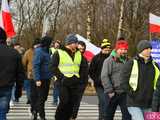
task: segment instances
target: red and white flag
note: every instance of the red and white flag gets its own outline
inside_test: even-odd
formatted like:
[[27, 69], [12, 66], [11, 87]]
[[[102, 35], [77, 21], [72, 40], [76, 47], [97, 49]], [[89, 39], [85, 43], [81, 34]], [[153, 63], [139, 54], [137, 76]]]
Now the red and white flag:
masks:
[[86, 50], [84, 54], [85, 58], [86, 57], [89, 62], [91, 61], [93, 57], [101, 51], [101, 48], [98, 47], [93, 44], [83, 37], [77, 34], [76, 37], [77, 37], [79, 41], [81, 41], [85, 42], [86, 46]]
[[2, 0], [1, 3], [0, 19], [0, 27], [4, 29], [6, 31], [7, 37], [10, 37], [8, 38], [15, 36], [16, 33], [15, 33], [12, 21], [12, 19], [9, 9], [8, 0]]
[[149, 31], [152, 33], [160, 32], [160, 17], [155, 15], [151, 13], [149, 15]]

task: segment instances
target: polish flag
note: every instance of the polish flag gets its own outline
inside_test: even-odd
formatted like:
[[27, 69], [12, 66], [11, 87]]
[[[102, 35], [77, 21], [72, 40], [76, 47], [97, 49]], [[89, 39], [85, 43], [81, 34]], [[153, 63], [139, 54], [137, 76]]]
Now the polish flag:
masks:
[[9, 9], [8, 0], [2, 0], [1, 3], [0, 19], [0, 27], [4, 29], [6, 31], [7, 37], [11, 38], [12, 37], [15, 35], [14, 27], [13, 27], [11, 15]]
[[92, 58], [101, 51], [101, 48], [98, 47], [93, 44], [83, 37], [77, 34], [76, 33], [76, 37], [77, 37], [79, 41], [81, 41], [85, 42], [86, 46], [86, 50], [84, 54], [84, 55], [89, 62], [91, 62]]
[[149, 15], [149, 30], [151, 33], [160, 32], [160, 17], [157, 16], [151, 13]]

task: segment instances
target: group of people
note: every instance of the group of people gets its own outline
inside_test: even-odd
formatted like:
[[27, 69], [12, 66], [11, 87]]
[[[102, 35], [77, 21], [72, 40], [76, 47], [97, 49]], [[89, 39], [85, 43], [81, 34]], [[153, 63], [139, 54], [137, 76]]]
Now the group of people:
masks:
[[152, 47], [149, 41], [145, 40], [138, 41], [137, 50], [137, 55], [130, 59], [127, 54], [129, 47], [127, 40], [120, 38], [117, 40], [113, 49], [110, 41], [107, 39], [102, 40], [101, 45], [101, 50], [99, 54], [95, 55], [89, 64], [84, 54], [86, 47], [85, 43], [83, 41], [79, 41], [75, 34], [71, 34], [67, 35], [62, 43], [59, 41], [53, 41], [51, 37], [45, 36], [34, 40], [32, 47], [27, 50], [22, 57], [15, 49], [6, 45], [6, 41], [7, 37], [5, 31], [0, 27], [0, 69], [1, 67], [0, 76], [1, 85], [0, 83], [0, 120], [6, 120], [6, 115], [9, 110], [9, 102], [11, 98], [12, 89], [15, 84], [18, 86], [17, 90], [21, 89], [24, 80], [28, 80], [30, 84], [30, 93], [27, 98], [30, 102], [32, 116], [31, 120], [37, 120], [39, 114], [40, 120], [46, 120], [45, 109], [45, 102], [48, 96], [51, 80], [54, 80], [54, 93], [53, 91], [54, 98], [53, 102], [57, 107], [55, 115], [55, 120], [76, 120], [80, 104], [83, 94], [88, 82], [88, 76], [93, 80], [95, 89], [98, 97], [99, 107], [99, 120], [113, 120], [117, 107], [119, 104], [122, 114], [122, 120], [144, 120], [144, 113], [148, 111], [158, 112], [160, 104], [160, 77], [159, 66], [152, 58], [151, 53]]
[[124, 38], [121, 38], [116, 41], [114, 49], [111, 52], [110, 48], [110, 44], [106, 43], [108, 48], [106, 54], [104, 54], [105, 48], [104, 50], [102, 41], [101, 47], [102, 49], [100, 53], [94, 57], [91, 63], [89, 71], [89, 76], [93, 79], [96, 90], [98, 96], [99, 104], [99, 120], [114, 120], [114, 115], [118, 105], [119, 105], [122, 113], [122, 120], [144, 120], [144, 112], [159, 112], [160, 90], [160, 80], [159, 74], [160, 76], [159, 68], [158, 64], [152, 59], [151, 53], [152, 47], [150, 42], [146, 40], [142, 40], [138, 42], [137, 49], [137, 54], [134, 58], [129, 58], [127, 54], [129, 48], [128, 43]]
[[[30, 103], [32, 116], [31, 119], [33, 120], [37, 120], [39, 115], [40, 120], [46, 120], [45, 109], [45, 101], [47, 100], [50, 84], [51, 79], [56, 80], [54, 84], [54, 90], [57, 86], [57, 91], [59, 95], [59, 104], [57, 101], [57, 97], [54, 101], [58, 106], [56, 112], [55, 119], [60, 120], [64, 119], [65, 120], [74, 119], [77, 117], [78, 111], [84, 90], [87, 84], [88, 76], [88, 64], [86, 60], [82, 55], [85, 48], [84, 43], [80, 43], [77, 47], [78, 40], [75, 34], [71, 34], [66, 37], [60, 49], [59, 49], [60, 41], [55, 41], [51, 46], [52, 39], [51, 37], [45, 36], [41, 38], [37, 38], [33, 43], [32, 47], [25, 52], [23, 56], [15, 49], [13, 47], [7, 46], [6, 42], [7, 36], [4, 30], [0, 27], [0, 45], [1, 53], [0, 51], [1, 61], [1, 69], [4, 69], [0, 72], [1, 78], [1, 88], [0, 86], [1, 92], [0, 99], [2, 103], [0, 107], [0, 120], [6, 120], [6, 115], [9, 110], [9, 104], [11, 97], [13, 85], [19, 86], [19, 88], [15, 88], [20, 92], [22, 88], [24, 80], [28, 80], [30, 84], [30, 94], [26, 96]], [[79, 46], [80, 52], [78, 49]], [[70, 108], [68, 111], [68, 107]]]

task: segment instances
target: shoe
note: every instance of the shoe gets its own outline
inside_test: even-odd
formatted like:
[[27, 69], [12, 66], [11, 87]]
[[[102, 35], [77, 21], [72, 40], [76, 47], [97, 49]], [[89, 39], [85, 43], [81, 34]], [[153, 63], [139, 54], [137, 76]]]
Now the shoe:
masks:
[[14, 103], [11, 99], [10, 103], [10, 107], [13, 107], [14, 105]]
[[38, 120], [46, 120], [46, 118], [40, 117], [40, 119]]
[[31, 120], [37, 120], [37, 112], [35, 111], [32, 112]]
[[27, 100], [26, 104], [30, 104], [30, 100]]

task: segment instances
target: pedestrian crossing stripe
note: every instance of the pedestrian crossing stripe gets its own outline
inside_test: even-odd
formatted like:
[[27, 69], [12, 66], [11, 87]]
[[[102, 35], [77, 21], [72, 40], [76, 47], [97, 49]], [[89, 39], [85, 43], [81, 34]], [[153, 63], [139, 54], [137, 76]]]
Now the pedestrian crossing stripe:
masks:
[[[24, 96], [23, 95], [21, 99], [20, 97], [20, 101], [10, 108], [10, 110], [7, 116], [7, 119], [10, 120], [30, 120], [31, 118], [30, 107], [31, 106], [26, 104], [26, 97]], [[82, 102], [80, 106], [78, 116], [76, 120], [97, 120], [98, 118], [98, 105], [93, 105], [86, 103]], [[46, 119], [49, 120], [56, 120], [54, 119], [56, 108], [56, 107], [52, 105], [52, 96], [49, 96], [47, 101], [45, 105]], [[121, 120], [121, 113], [120, 111], [116, 111], [116, 114], [114, 120]]]

